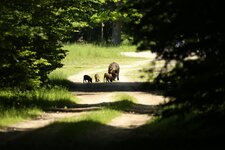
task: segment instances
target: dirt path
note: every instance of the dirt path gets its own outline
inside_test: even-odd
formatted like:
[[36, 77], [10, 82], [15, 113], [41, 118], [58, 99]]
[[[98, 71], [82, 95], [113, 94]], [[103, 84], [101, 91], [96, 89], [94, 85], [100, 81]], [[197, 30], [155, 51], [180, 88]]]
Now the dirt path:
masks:
[[143, 69], [140, 66], [147, 64], [155, 58], [155, 55], [147, 52], [140, 53], [123, 53], [123, 55], [127, 55], [131, 57], [139, 57], [148, 58], [150, 59], [145, 59], [141, 61], [135, 62], [129, 65], [120, 65], [121, 70], [120, 71], [120, 80], [112, 83], [101, 83], [83, 84], [81, 79], [84, 74], [93, 74], [97, 72], [101, 72], [102, 70], [95, 69], [91, 70], [86, 70], [76, 75], [69, 77], [69, 80], [75, 83], [76, 87], [73, 92], [81, 101], [78, 103], [82, 104], [86, 104], [90, 105], [111, 102], [113, 101], [113, 96], [117, 94], [127, 94], [132, 96], [136, 98], [137, 102], [133, 109], [133, 111], [124, 113], [120, 116], [112, 120], [106, 125], [95, 131], [89, 133], [88, 137], [86, 136], [80, 139], [90, 141], [93, 143], [97, 143], [104, 147], [119, 140], [123, 139], [129, 136], [129, 134], [133, 129], [138, 127], [144, 124], [152, 118], [152, 114], [156, 111], [157, 107], [156, 106], [161, 103], [164, 102], [164, 98], [160, 95], [152, 93], [143, 92], [139, 87], [143, 82], [138, 81], [130, 79], [127, 73], [133, 70]]
[[[97, 104], [111, 102], [113, 101], [113, 96], [116, 94], [127, 94], [132, 96], [136, 98], [137, 102], [133, 112], [125, 113], [118, 117], [114, 119], [105, 126], [91, 134], [91, 137], [100, 137], [98, 133], [102, 133], [100, 138], [104, 139], [105, 142], [107, 138], [111, 141], [115, 139], [110, 137], [124, 136], [122, 135], [127, 133], [127, 129], [131, 129], [136, 128], [144, 124], [152, 117], [151, 113], [155, 112], [156, 106], [160, 103], [164, 102], [164, 98], [162, 96], [150, 93], [142, 92], [144, 91], [139, 90], [139, 86], [143, 83], [138, 81], [134, 81], [127, 77], [127, 72], [134, 70], [143, 69], [139, 67], [148, 63], [155, 58], [155, 55], [148, 52], [136, 53], [122, 53], [125, 55], [132, 57], [139, 57], [148, 58], [150, 59], [145, 59], [141, 61], [135, 62], [129, 65], [120, 65], [120, 80], [112, 83], [101, 83], [83, 84], [81, 79], [84, 74], [93, 74], [97, 72], [101, 72], [103, 69], [99, 69], [85, 70], [85, 71], [70, 77], [68, 79], [78, 85], [76, 87], [73, 92], [81, 101], [78, 103], [83, 104], [90, 104], [88, 105]], [[123, 130], [112, 130], [112, 128], [119, 128]]]
[[[123, 55], [127, 55], [131, 57], [145, 57], [149, 58], [142, 61], [135, 62], [129, 65], [121, 65], [120, 80], [112, 83], [91, 83], [93, 84], [86, 83], [82, 83], [82, 78], [84, 74], [93, 74], [97, 72], [102, 72], [108, 69], [107, 68], [103, 69], [102, 68], [86, 70], [75, 75], [69, 77], [68, 79], [74, 83], [74, 88], [72, 88], [73, 94], [77, 96], [80, 100], [79, 104], [83, 104], [90, 105], [111, 102], [113, 101], [113, 95], [120, 93], [125, 93], [135, 97], [137, 100], [137, 105], [133, 108], [135, 112], [126, 113], [114, 119], [107, 125], [112, 127], [124, 129], [129, 129], [136, 128], [144, 124], [152, 117], [151, 114], [155, 109], [154, 105], [155, 106], [164, 101], [164, 97], [150, 93], [143, 92], [138, 88], [142, 83], [138, 81], [132, 81], [127, 77], [126, 73], [137, 68], [142, 65], [150, 62], [155, 56], [154, 54], [144, 52], [142, 53], [123, 53]], [[46, 113], [39, 117], [34, 120], [27, 121], [16, 124], [9, 127], [10, 128], [2, 129], [0, 132], [5, 133], [13, 131], [28, 131], [32, 130], [46, 126], [60, 118], [76, 116], [86, 112], [83, 107], [80, 112], [78, 107], [72, 111], [68, 112], [52, 112]], [[122, 133], [115, 132], [103, 128], [98, 130], [104, 133], [105, 137], [108, 135], [114, 135]], [[18, 137], [23, 134], [19, 133], [18, 136], [1, 138], [0, 135], [1, 144], [8, 141]], [[93, 108], [88, 107], [89, 110]]]

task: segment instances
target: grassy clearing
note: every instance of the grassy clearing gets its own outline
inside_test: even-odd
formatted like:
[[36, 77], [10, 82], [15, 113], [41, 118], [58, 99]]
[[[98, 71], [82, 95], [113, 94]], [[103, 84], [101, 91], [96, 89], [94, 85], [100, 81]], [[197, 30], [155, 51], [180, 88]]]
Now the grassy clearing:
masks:
[[141, 58], [135, 58], [127, 57], [120, 55], [120, 52], [135, 51], [137, 47], [133, 46], [124, 45], [120, 46], [111, 46], [107, 47], [90, 44], [73, 44], [71, 45], [65, 45], [63, 48], [68, 50], [68, 54], [66, 58], [63, 61], [64, 66], [61, 68], [54, 71], [50, 74], [50, 78], [55, 79], [64, 79], [69, 76], [77, 73], [83, 70], [93, 68], [97, 66], [102, 67], [108, 66], [111, 62], [115, 61], [119, 63], [120, 64], [128, 64], [136, 60], [141, 60]]
[[52, 72], [49, 76], [51, 80], [53, 85], [57, 85], [57, 87], [39, 89], [31, 91], [21, 91], [13, 89], [4, 89], [0, 90], [0, 127], [9, 124], [15, 123], [22, 120], [31, 118], [41, 114], [45, 109], [53, 108], [57, 107], [61, 107], [73, 105], [77, 100], [68, 90], [63, 87], [68, 87], [69, 82], [67, 79], [68, 76], [79, 72], [80, 71], [98, 66], [106, 66], [113, 61], [116, 61], [120, 64], [125, 64], [141, 58], [130, 58], [120, 55], [120, 52], [129, 51], [135, 51], [136, 46], [129, 46], [125, 45], [116, 47], [110, 46], [107, 47], [103, 46], [99, 46], [91, 44], [73, 44], [71, 45], [65, 45], [65, 49], [69, 50], [67, 56], [63, 61], [64, 66], [63, 67]]

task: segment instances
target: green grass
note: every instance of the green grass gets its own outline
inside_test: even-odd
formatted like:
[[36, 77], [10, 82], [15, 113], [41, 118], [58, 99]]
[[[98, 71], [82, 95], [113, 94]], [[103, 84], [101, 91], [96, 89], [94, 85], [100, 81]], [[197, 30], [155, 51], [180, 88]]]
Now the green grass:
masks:
[[[154, 61], [156, 62], [151, 62], [137, 67], [132, 69], [135, 69], [126, 73], [127, 77], [128, 77], [133, 80], [135, 81], [142, 82], [151, 82], [159, 75], [160, 71], [160, 70], [163, 66], [165, 62], [163, 61]], [[142, 69], [139, 69], [140, 68]]]
[[[151, 77], [150, 78], [151, 74], [147, 74], [146, 72], [150, 67], [150, 65], [148, 64], [146, 65], [138, 66], [138, 68], [134, 68], [132, 69], [135, 69], [126, 73], [126, 76], [132, 80], [138, 82], [147, 82]], [[141, 68], [143, 69], [138, 69]]]
[[135, 58], [127, 57], [120, 55], [120, 52], [136, 51], [136, 47], [134, 46], [125, 45], [119, 46], [110, 46], [106, 47], [97, 45], [89, 44], [72, 44], [70, 45], [66, 45], [65, 44], [64, 49], [68, 50], [67, 57], [62, 61], [64, 65], [63, 67], [58, 69], [54, 71], [50, 74], [50, 78], [55, 79], [64, 79], [69, 76], [77, 73], [83, 70], [93, 68], [97, 66], [100, 67], [108, 67], [109, 64], [114, 61], [118, 62], [120, 64], [128, 64], [136, 60], [141, 60], [141, 58]]
[[27, 108], [19, 109], [14, 107], [9, 109], [6, 109], [1, 107], [0, 110], [0, 128], [2, 127], [6, 127], [8, 125], [16, 123], [25, 120], [23, 119], [28, 119], [36, 117], [42, 113], [42, 112], [43, 111], [38, 108]]
[[113, 101], [120, 101], [125, 100], [129, 101], [133, 103], [136, 103], [137, 101], [134, 97], [128, 94], [123, 94], [125, 93], [120, 94], [122, 93], [116, 93], [118, 94], [114, 95], [114, 99], [116, 99]]
[[129, 111], [129, 110], [137, 101], [134, 97], [127, 94], [116, 94], [115, 96], [114, 94], [114, 99], [115, 99], [113, 104], [108, 106], [109, 108], [121, 111]]
[[0, 95], [1, 99], [0, 104], [6, 108], [14, 107], [21, 108], [28, 107], [26, 108], [37, 107], [43, 109], [47, 108], [62, 107], [69, 105], [71, 105], [77, 101], [77, 99], [70, 93], [67, 90], [60, 87], [54, 87], [50, 89], [46, 88], [29, 91], [11, 90], [4, 90], [0, 91]]
[[122, 114], [120, 112], [116, 110], [105, 108], [104, 108], [101, 110], [95, 111], [76, 117], [65, 118], [53, 124], [54, 128], [51, 128], [52, 131], [57, 130], [60, 128], [60, 130], [63, 123], [65, 125], [61, 131], [59, 132], [63, 132], [59, 134], [63, 135], [67, 135], [74, 136], [86, 133], [97, 128], [106, 124], [114, 118]]
[[1, 90], [0, 93], [0, 127], [2, 127], [27, 119], [33, 118], [41, 114], [44, 110], [54, 108], [58, 108], [71, 107], [79, 100], [70, 93], [67, 90], [60, 87], [53, 87], [55, 88], [48, 89], [44, 88], [30, 91], [21, 91], [17, 89], [9, 89]]

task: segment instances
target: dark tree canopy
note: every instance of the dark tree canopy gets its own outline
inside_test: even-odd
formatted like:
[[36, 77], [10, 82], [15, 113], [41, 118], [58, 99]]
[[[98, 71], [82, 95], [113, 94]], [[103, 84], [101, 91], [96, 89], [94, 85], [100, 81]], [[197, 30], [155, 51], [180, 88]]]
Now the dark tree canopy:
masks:
[[85, 25], [88, 17], [94, 9], [93, 7], [99, 3], [96, 1], [70, 0], [67, 1], [57, 0], [1, 0], [0, 11], [0, 87], [13, 87], [30, 88], [39, 86], [47, 81], [47, 75], [55, 69], [62, 66], [61, 61], [66, 56], [66, 50], [62, 49], [62, 41], [66, 41], [70, 32], [78, 30]]
[[[175, 98], [170, 102], [183, 106], [182, 109], [187, 110], [197, 109], [203, 111], [219, 111], [224, 110], [225, 98], [225, 46], [225, 24], [223, 20], [225, 12], [224, 6], [224, 2], [220, 0], [216, 0], [212, 1], [208, 0], [204, 1], [198, 0], [171, 0], [167, 1], [151, 0], [143, 0], [132, 3], [129, 7], [134, 7], [142, 12], [143, 16], [139, 24], [131, 24], [130, 29], [128, 33], [134, 37], [134, 43], [138, 44], [140, 49], [150, 49], [158, 54], [159, 57], [168, 61], [175, 60], [177, 61], [177, 65], [175, 69], [169, 72], [160, 74], [155, 81], [156, 85], [161, 87], [167, 90], [167, 95]], [[194, 55], [198, 59], [187, 59]]]

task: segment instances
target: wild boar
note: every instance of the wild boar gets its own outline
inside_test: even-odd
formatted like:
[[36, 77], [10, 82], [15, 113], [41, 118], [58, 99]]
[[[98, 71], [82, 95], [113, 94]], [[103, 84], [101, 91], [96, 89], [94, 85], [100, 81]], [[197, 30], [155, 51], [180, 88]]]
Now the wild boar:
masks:
[[119, 63], [113, 62], [110, 64], [109, 63], [108, 69], [108, 73], [111, 74], [112, 74], [113, 78], [114, 81], [116, 77], [118, 81], [119, 79], [120, 66], [117, 64]]
[[95, 82], [100, 82], [100, 78], [99, 74], [95, 74]]
[[113, 81], [113, 77], [112, 74], [106, 73], [104, 75], [103, 82], [112, 82]]
[[88, 83], [92, 83], [92, 78], [88, 75], [84, 75], [83, 78], [83, 83], [87, 81]]

